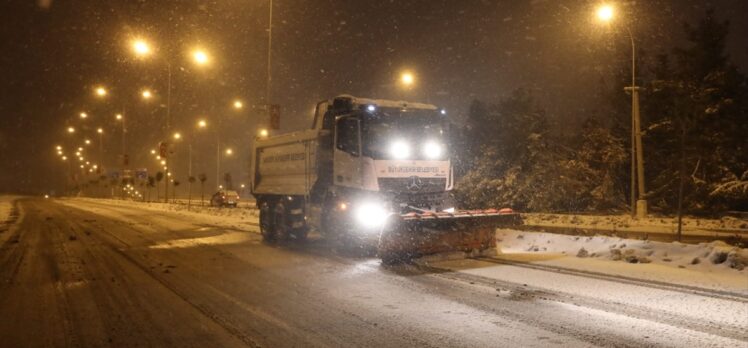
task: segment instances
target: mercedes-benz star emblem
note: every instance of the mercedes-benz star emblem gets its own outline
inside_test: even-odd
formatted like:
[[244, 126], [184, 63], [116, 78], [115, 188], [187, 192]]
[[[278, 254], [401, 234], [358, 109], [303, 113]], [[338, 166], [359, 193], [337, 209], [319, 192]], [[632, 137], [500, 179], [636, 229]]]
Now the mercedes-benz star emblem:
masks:
[[412, 192], [420, 191], [422, 187], [422, 182], [420, 178], [416, 176], [411, 176], [408, 183], [405, 187], [410, 191], [414, 191]]

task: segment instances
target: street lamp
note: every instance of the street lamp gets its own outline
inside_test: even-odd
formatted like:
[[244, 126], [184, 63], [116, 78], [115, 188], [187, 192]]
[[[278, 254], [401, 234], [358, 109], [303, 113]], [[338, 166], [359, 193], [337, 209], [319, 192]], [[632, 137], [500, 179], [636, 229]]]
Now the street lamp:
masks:
[[[625, 27], [629, 36], [631, 47], [631, 86], [623, 88], [627, 92], [631, 92], [632, 99], [631, 154], [631, 191], [630, 195], [631, 205], [631, 215], [641, 218], [647, 216], [647, 205], [644, 179], [643, 154], [643, 149], [641, 135], [641, 121], [639, 103], [639, 88], [636, 84], [636, 47], [634, 37], [631, 29], [628, 24]], [[615, 9], [609, 5], [602, 5], [596, 10], [596, 15], [599, 20], [604, 23], [609, 23], [615, 18]], [[637, 198], [637, 188], [638, 190], [638, 201]]]
[[87, 113], [83, 112], [82, 111], [79, 115], [80, 118], [82, 119], [86, 119], [88, 117]]
[[177, 132], [176, 131], [173, 135], [173, 137], [176, 141], [177, 140], [181, 139], [181, 133]]
[[200, 49], [197, 49], [192, 52], [192, 56], [195, 63], [199, 65], [205, 65], [209, 62], [209, 58], [207, 54], [204, 50]]
[[242, 109], [243, 107], [243, 103], [239, 100], [235, 100], [233, 103], [233, 107], [236, 109]]
[[73, 134], [71, 133], [75, 133], [75, 128], [71, 126], [67, 128], [67, 132]]
[[225, 151], [225, 153], [228, 157], [229, 156], [233, 154], [233, 150], [231, 148], [227, 148]]
[[599, 20], [603, 21], [604, 22], [608, 22], [612, 20], [614, 14], [614, 10], [612, 6], [605, 4], [606, 5], [602, 5], [597, 9], [596, 14]]
[[107, 95], [107, 90], [103, 87], [100, 86], [95, 89], [96, 96], [103, 97]]
[[201, 119], [202, 120], [199, 120], [197, 124], [199, 128], [205, 128], [207, 126], [207, 122], [206, 121]]
[[401, 84], [406, 87], [410, 87], [414, 84], [415, 80], [413, 73], [406, 71], [402, 73], [401, 72], [400, 80]]
[[136, 39], [132, 41], [131, 46], [132, 44], [132, 49], [136, 56], [141, 57], [147, 56], [151, 53], [151, 49], [150, 46], [145, 40], [141, 39]]
[[152, 96], [152, 92], [150, 90], [146, 89], [141, 92], [141, 94], [142, 98], [148, 100], [146, 99], [150, 99]]
[[265, 138], [263, 137], [267, 137], [269, 134], [268, 130], [263, 128], [264, 129], [260, 129], [259, 134], [259, 136]]
[[92, 142], [88, 139], [84, 139], [86, 140], [84, 141], [86, 145], [90, 145], [91, 143]]

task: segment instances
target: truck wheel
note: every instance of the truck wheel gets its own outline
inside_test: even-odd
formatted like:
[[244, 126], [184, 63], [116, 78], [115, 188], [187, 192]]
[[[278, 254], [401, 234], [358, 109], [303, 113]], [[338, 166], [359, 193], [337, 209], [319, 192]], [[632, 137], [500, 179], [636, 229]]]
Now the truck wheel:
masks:
[[260, 205], [260, 228], [262, 236], [264, 241], [270, 242], [275, 240], [275, 235], [273, 227], [273, 211], [271, 205], [267, 202], [262, 202]]
[[280, 241], [288, 239], [291, 229], [289, 223], [288, 214], [287, 210], [285, 206], [282, 202], [277, 202], [273, 210], [273, 223], [274, 235], [275, 239]]
[[303, 242], [307, 240], [308, 229], [306, 228], [296, 228], [298, 229], [294, 229], [291, 233], [292, 238], [299, 242]]
[[291, 237], [297, 241], [302, 242], [306, 240], [308, 229], [306, 222], [305, 215], [303, 207], [303, 203], [296, 202], [296, 204], [289, 204], [289, 209], [287, 210], [288, 222], [290, 227], [289, 231]]

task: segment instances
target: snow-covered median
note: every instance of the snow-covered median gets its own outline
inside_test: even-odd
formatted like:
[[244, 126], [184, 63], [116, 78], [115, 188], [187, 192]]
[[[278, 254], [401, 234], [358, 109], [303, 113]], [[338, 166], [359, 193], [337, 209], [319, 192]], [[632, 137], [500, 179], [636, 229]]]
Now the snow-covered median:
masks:
[[172, 213], [182, 216], [192, 223], [196, 223], [217, 226], [242, 231], [254, 232], [258, 231], [258, 211], [254, 209], [242, 208], [217, 208], [206, 206], [200, 206], [199, 202], [190, 206], [179, 204], [172, 204], [148, 202], [140, 202], [124, 200], [81, 198], [59, 200], [61, 203], [91, 211], [98, 214], [107, 215], [111, 209], [106, 209], [113, 207], [124, 207], [144, 210], [154, 212]]

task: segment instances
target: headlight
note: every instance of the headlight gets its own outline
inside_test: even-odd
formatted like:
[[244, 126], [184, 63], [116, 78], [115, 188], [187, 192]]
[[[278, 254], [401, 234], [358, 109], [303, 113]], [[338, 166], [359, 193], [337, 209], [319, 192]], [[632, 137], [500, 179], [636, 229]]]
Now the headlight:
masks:
[[407, 159], [410, 155], [410, 147], [408, 143], [402, 140], [397, 140], [392, 143], [390, 147], [390, 153], [393, 158], [398, 159]]
[[369, 229], [380, 227], [384, 222], [387, 216], [387, 212], [381, 204], [370, 202], [365, 202], [357, 205], [355, 216], [357, 222], [363, 227]]
[[439, 144], [433, 141], [429, 141], [424, 144], [423, 148], [423, 152], [426, 157], [430, 159], [436, 159], [440, 157], [441, 157], [442, 151], [442, 146]]

